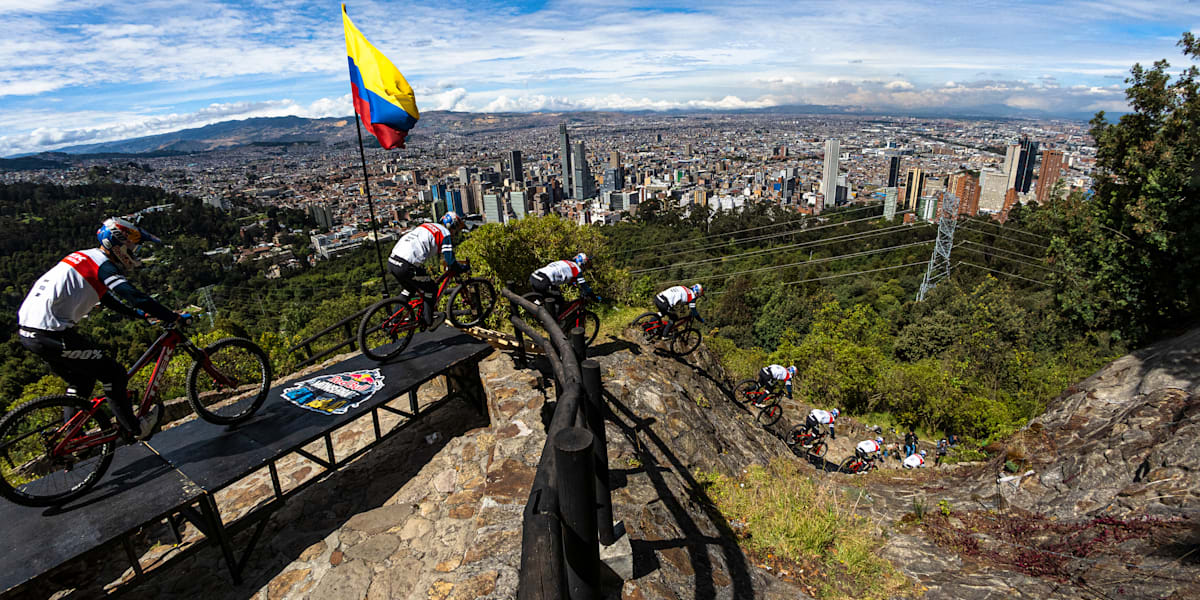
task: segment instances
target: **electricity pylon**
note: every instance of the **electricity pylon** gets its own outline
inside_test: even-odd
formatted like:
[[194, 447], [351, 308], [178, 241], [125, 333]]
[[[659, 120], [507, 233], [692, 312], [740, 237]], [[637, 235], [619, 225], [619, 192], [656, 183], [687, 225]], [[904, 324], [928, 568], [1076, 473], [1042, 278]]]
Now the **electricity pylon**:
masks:
[[924, 300], [929, 292], [936, 286], [937, 282], [949, 276], [951, 267], [950, 261], [954, 235], [957, 223], [958, 211], [958, 198], [953, 194], [948, 192], [944, 194], [939, 216], [938, 231], [934, 249], [916, 299], [919, 302]]

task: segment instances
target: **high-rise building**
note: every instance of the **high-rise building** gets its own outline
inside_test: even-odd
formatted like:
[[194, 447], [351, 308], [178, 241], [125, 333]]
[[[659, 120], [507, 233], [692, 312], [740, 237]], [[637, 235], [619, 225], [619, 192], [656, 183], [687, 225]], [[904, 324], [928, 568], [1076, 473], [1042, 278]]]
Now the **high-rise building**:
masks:
[[905, 182], [905, 186], [906, 192], [902, 206], [902, 210], [908, 211], [918, 209], [919, 200], [924, 194], [924, 189], [927, 176], [925, 172], [919, 168], [913, 168], [908, 171]]
[[898, 184], [900, 164], [900, 156], [891, 156], [889, 162], [889, 168], [887, 182], [887, 187], [891, 188], [895, 188]]
[[525, 190], [513, 191], [509, 194], [510, 205], [515, 219], [520, 219], [526, 217], [530, 211], [527, 205], [527, 194]]
[[504, 223], [505, 209], [502, 197], [498, 194], [494, 193], [484, 193], [483, 198], [484, 218], [486, 223]]
[[1012, 187], [1016, 189], [1020, 193], [1029, 193], [1034, 176], [1034, 169], [1039, 146], [1038, 142], [1023, 138], [1020, 143], [1020, 151], [1017, 159], [1015, 177], [1010, 177], [1013, 181]]
[[967, 172], [962, 172], [950, 175], [947, 185], [947, 190], [955, 195], [958, 199], [958, 214], [973, 216], [978, 213], [980, 192], [979, 180], [973, 175]]
[[978, 203], [977, 212], [998, 213], [1002, 211], [1007, 189], [1013, 189], [1008, 186], [1008, 173], [992, 170], [982, 170], [980, 176], [980, 198]]
[[520, 150], [513, 150], [508, 153], [509, 179], [516, 184], [524, 181], [524, 176], [522, 160], [522, 154]]
[[574, 168], [572, 176], [572, 182], [574, 186], [572, 198], [577, 199], [586, 199], [594, 197], [596, 193], [595, 182], [590, 170], [583, 141], [577, 141], [572, 144], [572, 155], [571, 162]]
[[463, 166], [465, 167], [459, 167], [457, 171], [460, 185], [466, 186], [470, 184], [470, 168]]
[[572, 183], [571, 150], [566, 123], [561, 123], [559, 127], [560, 147], [560, 155], [562, 178], [562, 188], [565, 196], [570, 197], [573, 189]]
[[885, 187], [884, 211], [883, 216], [888, 221], [892, 221], [895, 217], [898, 195], [898, 191], [896, 187]]
[[622, 167], [620, 155], [619, 151], [615, 150], [610, 152], [608, 167], [611, 169], [618, 169]]
[[318, 226], [323, 229], [332, 229], [332, 212], [327, 203], [316, 203], [308, 205], [309, 215]]
[[1042, 150], [1041, 164], [1036, 191], [1036, 199], [1039, 204], [1043, 204], [1052, 199], [1051, 194], [1055, 185], [1061, 177], [1064, 163], [1064, 152], [1057, 150]]
[[837, 139], [828, 139], [825, 143], [825, 151], [823, 173], [820, 190], [825, 196], [827, 204], [832, 204], [836, 196], [836, 192], [840, 146]]
[[446, 189], [445, 204], [448, 210], [452, 210], [461, 216], [467, 214], [464, 210], [463, 195], [461, 191], [457, 189]]

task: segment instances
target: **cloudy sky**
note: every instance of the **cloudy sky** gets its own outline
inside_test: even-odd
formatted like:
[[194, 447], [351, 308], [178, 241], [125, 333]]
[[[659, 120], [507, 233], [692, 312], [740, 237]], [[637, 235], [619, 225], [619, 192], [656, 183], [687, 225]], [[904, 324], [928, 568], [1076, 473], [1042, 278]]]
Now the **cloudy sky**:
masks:
[[[410, 79], [421, 110], [504, 111], [763, 107], [784, 104], [857, 105], [877, 109], [1015, 107], [1065, 114], [1124, 108], [1123, 80], [1132, 63], [1168, 58], [1176, 67], [1185, 63], [1175, 44], [1184, 30], [1200, 32], [1200, 2], [1193, 0], [903, 0], [897, 1], [677, 0], [386, 2], [353, 0], [347, 7], [358, 28]], [[288, 115], [319, 117], [351, 114], [344, 41], [338, 3], [283, 0], [232, 2], [213, 0], [0, 0], [0, 156], [166, 132], [235, 118]]]

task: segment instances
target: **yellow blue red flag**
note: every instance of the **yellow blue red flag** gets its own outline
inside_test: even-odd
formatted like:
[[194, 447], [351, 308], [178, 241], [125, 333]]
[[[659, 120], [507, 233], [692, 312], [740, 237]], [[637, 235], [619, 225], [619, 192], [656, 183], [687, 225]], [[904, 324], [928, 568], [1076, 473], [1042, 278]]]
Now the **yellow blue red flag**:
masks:
[[363, 124], [386, 149], [403, 148], [406, 135], [420, 118], [413, 91], [403, 76], [387, 57], [376, 49], [354, 25], [347, 14], [345, 4], [341, 4], [354, 107]]

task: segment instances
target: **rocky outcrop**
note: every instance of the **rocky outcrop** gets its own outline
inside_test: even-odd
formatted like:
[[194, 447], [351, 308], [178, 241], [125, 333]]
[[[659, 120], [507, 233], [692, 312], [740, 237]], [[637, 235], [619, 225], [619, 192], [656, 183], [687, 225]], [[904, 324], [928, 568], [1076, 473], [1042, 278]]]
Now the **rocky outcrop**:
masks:
[[1005, 493], [1005, 499], [1015, 505], [1062, 518], [1078, 518], [1101, 515], [1197, 516], [1200, 512], [1200, 384], [1200, 329], [1149, 347], [1116, 360], [1051, 403], [1046, 412], [1011, 440], [1006, 449], [1006, 457], [1035, 472]]

